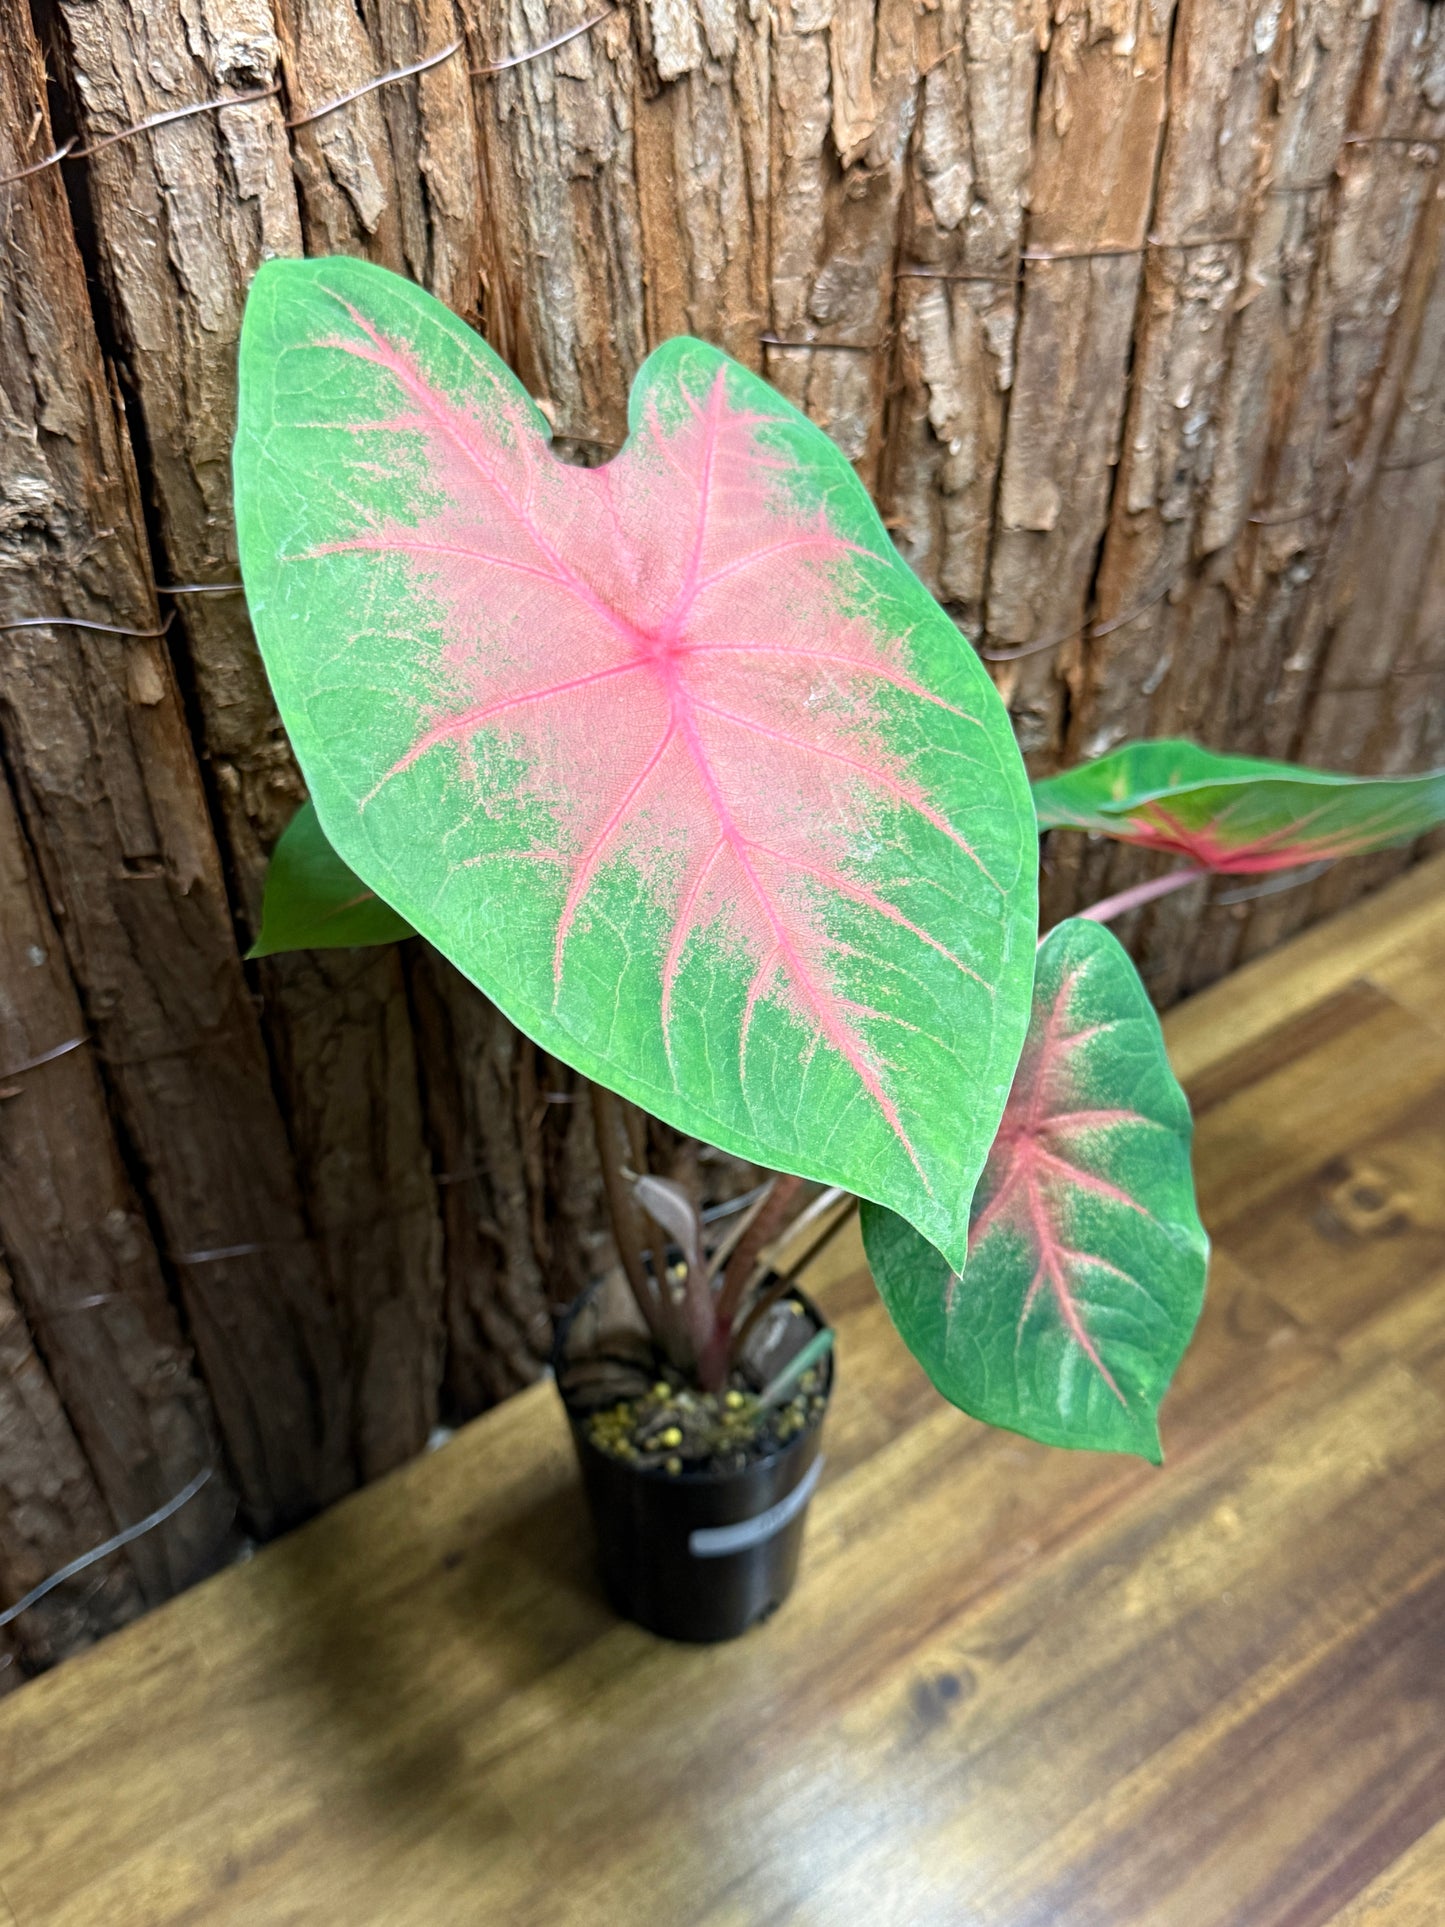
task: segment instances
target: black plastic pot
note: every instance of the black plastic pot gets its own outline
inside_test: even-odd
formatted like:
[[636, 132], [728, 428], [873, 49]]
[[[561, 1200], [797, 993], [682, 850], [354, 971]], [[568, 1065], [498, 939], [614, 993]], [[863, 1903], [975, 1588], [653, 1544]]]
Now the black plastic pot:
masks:
[[[611, 1602], [621, 1615], [665, 1638], [704, 1643], [732, 1639], [774, 1612], [788, 1596], [797, 1573], [809, 1500], [822, 1470], [821, 1431], [826, 1409], [800, 1434], [739, 1472], [668, 1472], [631, 1465], [599, 1449], [586, 1434], [586, 1418], [600, 1400], [570, 1385], [579, 1323], [601, 1324], [597, 1314], [599, 1286], [593, 1286], [568, 1313], [558, 1329], [553, 1365], [569, 1420], [598, 1541], [601, 1576]], [[793, 1293], [805, 1316], [793, 1314], [784, 1300], [752, 1375], [771, 1375], [825, 1323], [802, 1293]], [[825, 1399], [833, 1389], [832, 1351], [822, 1365]], [[594, 1331], [583, 1357], [607, 1342]]]

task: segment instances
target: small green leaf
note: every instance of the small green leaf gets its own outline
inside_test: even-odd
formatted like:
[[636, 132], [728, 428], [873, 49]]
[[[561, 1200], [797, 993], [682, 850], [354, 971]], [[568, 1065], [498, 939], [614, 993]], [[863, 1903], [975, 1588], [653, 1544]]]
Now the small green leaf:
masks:
[[1107, 834], [1117, 839], [1186, 856], [1202, 868], [1219, 873], [1256, 874], [1287, 869], [1313, 861], [1375, 851], [1412, 839], [1445, 819], [1445, 771], [1400, 778], [1359, 778], [1258, 759], [1218, 755], [1182, 739], [1138, 743], [1032, 786], [1041, 829], [1065, 827]]
[[322, 830], [310, 801], [297, 811], [276, 845], [267, 873], [260, 934], [248, 957], [254, 958], [306, 949], [363, 947], [395, 942], [415, 934], [409, 924], [364, 884], [336, 853]]
[[973, 1202], [967, 1269], [962, 1277], [900, 1217], [873, 1205], [861, 1208], [865, 1246], [877, 1283], [899, 1330], [942, 1394], [978, 1419], [1057, 1445], [1132, 1452], [1160, 1461], [1157, 1408], [1193, 1330], [1202, 1303], [1208, 1244], [1197, 1214], [1190, 1165], [1191, 1121], [1187, 1101], [1170, 1071], [1157, 1018], [1127, 953], [1102, 925], [1075, 918], [1056, 927], [1040, 945], [1030, 1030], [1004, 1117]]

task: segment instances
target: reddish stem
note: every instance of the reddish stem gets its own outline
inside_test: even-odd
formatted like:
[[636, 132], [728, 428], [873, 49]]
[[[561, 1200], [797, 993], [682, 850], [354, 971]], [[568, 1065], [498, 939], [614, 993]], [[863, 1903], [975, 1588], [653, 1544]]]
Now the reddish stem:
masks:
[[793, 1213], [803, 1180], [792, 1175], [779, 1175], [759, 1205], [729, 1259], [715, 1303], [713, 1329], [708, 1344], [699, 1357], [699, 1382], [704, 1390], [719, 1394], [725, 1387], [734, 1350], [733, 1337], [735, 1323], [762, 1250], [784, 1231]]
[[728, 1262], [717, 1302], [717, 1322], [730, 1330], [739, 1310], [760, 1254], [785, 1228], [793, 1213], [803, 1180], [793, 1175], [779, 1175]]
[[1188, 867], [1134, 886], [1101, 900], [1088, 908], [1076, 913], [1080, 918], [1104, 923], [1175, 891], [1209, 874], [1209, 870], [1199, 867]]
[[605, 1192], [619, 1258], [636, 1304], [659, 1351], [680, 1369], [688, 1357], [687, 1339], [680, 1329], [664, 1279], [650, 1277], [644, 1255], [649, 1243], [644, 1216], [634, 1199], [626, 1165], [637, 1164], [643, 1145], [640, 1119], [629, 1119], [619, 1098], [595, 1082], [590, 1085], [595, 1133]]
[[741, 1356], [749, 1338], [768, 1310], [792, 1288], [798, 1276], [834, 1239], [853, 1215], [857, 1200], [848, 1201], [829, 1225], [753, 1302], [737, 1330], [730, 1347], [730, 1362]]

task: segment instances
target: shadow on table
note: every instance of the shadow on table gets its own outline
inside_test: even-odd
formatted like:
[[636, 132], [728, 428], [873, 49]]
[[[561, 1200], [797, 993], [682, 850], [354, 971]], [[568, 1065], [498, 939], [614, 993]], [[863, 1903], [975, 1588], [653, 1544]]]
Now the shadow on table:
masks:
[[[562, 1719], [576, 1700], [575, 1661], [606, 1634], [646, 1647], [645, 1637], [619, 1627], [594, 1573], [594, 1539], [574, 1466], [558, 1458], [556, 1473], [505, 1505], [490, 1495], [471, 1507], [439, 1500], [423, 1464], [378, 1490], [349, 1499], [272, 1551], [256, 1577], [274, 1640], [266, 1675], [286, 1697], [288, 1722], [300, 1700], [309, 1722], [308, 1752], [325, 1758], [327, 1787], [313, 1789], [321, 1798], [361, 1806], [368, 1839], [464, 1834], [470, 1860], [490, 1838], [512, 1832], [510, 1820], [487, 1770], [537, 1727]], [[319, 1748], [315, 1725], [328, 1729]]]

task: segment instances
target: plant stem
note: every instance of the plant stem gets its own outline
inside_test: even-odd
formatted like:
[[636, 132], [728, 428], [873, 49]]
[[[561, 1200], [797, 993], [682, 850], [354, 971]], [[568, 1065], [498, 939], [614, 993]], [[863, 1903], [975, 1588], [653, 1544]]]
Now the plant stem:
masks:
[[793, 1175], [780, 1175], [774, 1179], [770, 1191], [755, 1210], [728, 1261], [714, 1307], [714, 1324], [709, 1343], [699, 1358], [699, 1381], [705, 1391], [721, 1392], [726, 1384], [732, 1352], [733, 1326], [762, 1250], [783, 1231], [792, 1213], [803, 1181]]
[[730, 1327], [737, 1314], [761, 1252], [784, 1230], [792, 1214], [803, 1180], [793, 1175], [778, 1175], [770, 1192], [728, 1261], [717, 1303], [718, 1323]]
[[1183, 887], [1211, 873], [1206, 868], [1191, 866], [1134, 886], [1102, 900], [1076, 914], [1081, 918], [1104, 923]]
[[632, 1183], [624, 1171], [630, 1157], [637, 1158], [637, 1134], [631, 1128], [620, 1099], [593, 1081], [590, 1088], [595, 1133], [606, 1198], [619, 1259], [638, 1308], [659, 1351], [681, 1369], [687, 1358], [687, 1344], [678, 1326], [664, 1276], [660, 1281], [649, 1276], [644, 1254], [649, 1245], [644, 1218], [632, 1195]]
[[732, 1361], [741, 1356], [751, 1335], [767, 1312], [788, 1292], [797, 1277], [833, 1240], [853, 1215], [857, 1204], [856, 1198], [849, 1198], [830, 1224], [754, 1301], [738, 1327], [731, 1341], [730, 1354]]

